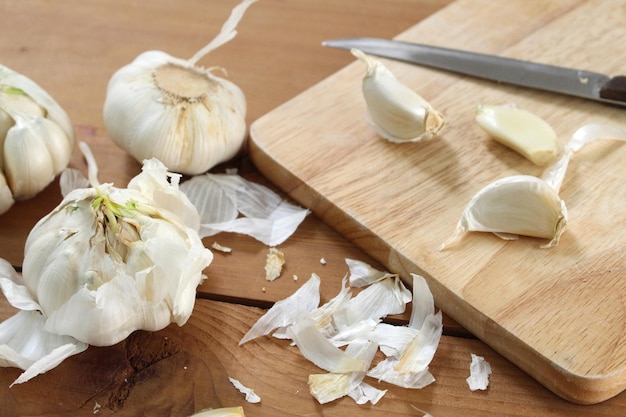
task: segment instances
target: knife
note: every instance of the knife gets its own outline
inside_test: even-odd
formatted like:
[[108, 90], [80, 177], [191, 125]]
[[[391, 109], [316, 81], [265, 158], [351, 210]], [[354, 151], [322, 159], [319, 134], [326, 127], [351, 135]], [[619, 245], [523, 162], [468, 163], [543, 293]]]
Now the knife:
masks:
[[503, 83], [573, 96], [619, 106], [626, 106], [626, 76], [619, 75], [612, 77], [604, 74], [583, 70], [560, 67], [492, 55], [393, 40], [374, 38], [347, 38], [324, 41], [321, 45], [342, 49], [358, 49], [368, 54], [402, 61]]

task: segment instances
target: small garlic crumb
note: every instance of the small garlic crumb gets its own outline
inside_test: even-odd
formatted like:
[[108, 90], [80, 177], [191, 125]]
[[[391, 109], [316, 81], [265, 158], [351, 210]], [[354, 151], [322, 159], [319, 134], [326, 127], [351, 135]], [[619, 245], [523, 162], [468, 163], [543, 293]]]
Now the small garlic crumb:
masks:
[[285, 263], [284, 254], [279, 250], [274, 247], [270, 247], [267, 257], [265, 268], [266, 276], [266, 281], [273, 281], [279, 277], [282, 271], [282, 267]]
[[325, 258], [322, 257], [320, 260], [320, 262], [322, 265], [326, 265], [327, 264], [327, 260], [326, 262]]
[[232, 251], [233, 250], [229, 247], [226, 247], [221, 245], [217, 242], [213, 242], [212, 246], [210, 247], [214, 249], [225, 253], [231, 253]]
[[238, 168], [226, 168], [225, 171], [226, 174], [229, 175], [237, 175], [238, 173]]
[[266, 288], [264, 287], [263, 286], [261, 290], [264, 294], [266, 292]]
[[298, 281], [298, 276], [294, 274], [293, 276], [293, 280], [296, 281]]
[[94, 406], [93, 409], [93, 414], [97, 414], [100, 410], [101, 406], [101, 404], [100, 404], [96, 401]]

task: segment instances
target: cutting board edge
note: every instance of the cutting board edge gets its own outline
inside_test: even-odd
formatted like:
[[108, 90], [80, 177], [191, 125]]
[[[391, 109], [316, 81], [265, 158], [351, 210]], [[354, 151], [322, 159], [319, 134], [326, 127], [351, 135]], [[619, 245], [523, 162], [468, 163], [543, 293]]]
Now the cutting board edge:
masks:
[[[603, 376], [577, 374], [557, 364], [537, 351], [467, 303], [459, 302], [459, 297], [430, 275], [420, 266], [413, 263], [364, 226], [354, 227], [356, 221], [337, 207], [333, 203], [287, 168], [289, 161], [278, 161], [265, 151], [257, 133], [259, 125], [272, 118], [275, 113], [280, 111], [281, 106], [251, 123], [248, 143], [248, 150], [252, 162], [262, 175], [300, 204], [309, 209], [326, 224], [394, 273], [399, 273], [405, 282], [410, 285], [410, 272], [422, 274], [428, 282], [438, 307], [477, 337], [523, 370], [559, 397], [574, 403], [588, 405], [603, 402], [619, 394], [626, 389], [626, 366], [622, 371]], [[520, 352], [516, 356], [510, 346], [516, 342]], [[441, 302], [451, 298], [458, 301]], [[543, 362], [543, 368], [536, 365]], [[472, 314], [477, 318], [471, 321]]]

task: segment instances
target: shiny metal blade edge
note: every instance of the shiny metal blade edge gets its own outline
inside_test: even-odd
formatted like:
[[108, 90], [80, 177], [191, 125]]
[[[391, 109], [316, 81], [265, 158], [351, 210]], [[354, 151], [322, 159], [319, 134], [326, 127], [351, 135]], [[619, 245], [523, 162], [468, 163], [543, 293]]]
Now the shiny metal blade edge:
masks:
[[324, 41], [322, 45], [342, 49], [349, 49], [356, 48], [368, 54], [397, 60], [498, 82], [605, 102], [613, 102], [600, 98], [600, 88], [612, 78], [607, 75], [590, 71], [566, 68], [497, 56], [407, 42], [376, 38], [347, 38]]

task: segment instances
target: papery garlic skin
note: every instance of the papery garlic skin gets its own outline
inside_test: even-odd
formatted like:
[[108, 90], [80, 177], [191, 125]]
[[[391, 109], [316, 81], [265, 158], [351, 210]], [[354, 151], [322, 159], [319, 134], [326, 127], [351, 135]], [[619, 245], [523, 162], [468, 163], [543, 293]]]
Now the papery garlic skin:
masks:
[[244, 0], [233, 12], [219, 35], [196, 56], [189, 60], [180, 59], [160, 51], [150, 51], [140, 54], [134, 61], [118, 70], [109, 81], [103, 113], [105, 128], [113, 141], [139, 161], [155, 157], [165, 164], [170, 170], [190, 175], [203, 173], [218, 164], [234, 157], [241, 149], [247, 133], [246, 117], [247, 105], [243, 92], [237, 85], [215, 74], [215, 68], [201, 68], [194, 64], [200, 57], [234, 37], [236, 33], [234, 27], [253, 0]]
[[7, 210], [13, 204], [6, 191], [10, 190], [13, 201], [32, 197], [44, 189], [69, 164], [75, 141], [74, 131], [69, 117], [54, 99], [38, 85], [28, 78], [0, 64], [0, 174], [3, 178], [0, 182], [0, 188], [5, 189], [0, 194], [0, 214]]
[[526, 110], [511, 106], [504, 106], [480, 105], [477, 110], [476, 119], [479, 125], [497, 141], [517, 152], [538, 166], [544, 166], [554, 161], [559, 153], [561, 146], [555, 132], [549, 124], [536, 115]]
[[444, 127], [444, 116], [437, 111], [422, 97], [402, 83], [379, 61], [365, 54], [357, 49], [351, 49], [352, 54], [366, 65], [366, 73], [362, 82], [362, 92], [366, 102], [371, 125], [381, 137], [392, 142], [416, 142], [435, 135]]
[[564, 202], [558, 195], [557, 191], [542, 179], [527, 175], [516, 175], [498, 180], [488, 185], [475, 194], [466, 206], [452, 237], [442, 245], [442, 249], [457, 243], [461, 236], [467, 231], [491, 232], [503, 238], [514, 238], [518, 235], [540, 238], [551, 240], [541, 247], [549, 247], [557, 245], [567, 223], [567, 210]]

